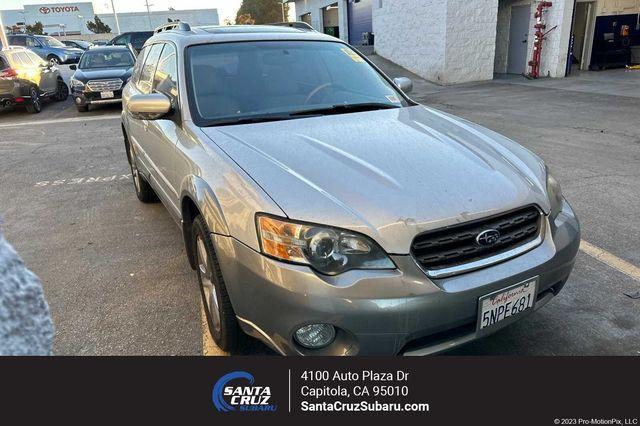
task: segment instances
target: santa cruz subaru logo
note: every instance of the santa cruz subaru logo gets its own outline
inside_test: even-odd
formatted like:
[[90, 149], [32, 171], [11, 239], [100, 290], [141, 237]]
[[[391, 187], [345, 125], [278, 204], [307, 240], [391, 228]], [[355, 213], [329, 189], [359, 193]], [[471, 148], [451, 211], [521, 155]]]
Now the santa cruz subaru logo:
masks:
[[244, 412], [272, 411], [276, 411], [277, 405], [271, 404], [271, 390], [269, 386], [256, 386], [253, 375], [247, 372], [241, 371], [234, 371], [223, 376], [217, 381], [213, 389], [212, 396], [213, 403], [218, 411], [223, 412], [239, 411]]
[[476, 238], [476, 242], [481, 246], [489, 246], [493, 245], [498, 242], [501, 235], [499, 231], [494, 229], [490, 229], [482, 232], [478, 234]]

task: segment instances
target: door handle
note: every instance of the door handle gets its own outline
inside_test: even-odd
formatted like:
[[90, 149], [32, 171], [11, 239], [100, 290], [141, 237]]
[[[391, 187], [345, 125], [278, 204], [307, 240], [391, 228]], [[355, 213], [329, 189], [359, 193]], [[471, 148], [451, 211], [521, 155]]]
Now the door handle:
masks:
[[526, 39], [522, 41], [522, 43], [526, 43], [529, 41]]

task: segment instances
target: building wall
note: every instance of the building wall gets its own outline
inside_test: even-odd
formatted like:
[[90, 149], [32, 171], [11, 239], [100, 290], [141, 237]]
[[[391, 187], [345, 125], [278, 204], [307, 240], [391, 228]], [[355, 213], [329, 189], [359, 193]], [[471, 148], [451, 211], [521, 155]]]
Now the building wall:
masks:
[[375, 35], [375, 47], [376, 53], [431, 81], [445, 83], [445, 51], [446, 41], [445, 37], [447, 16], [446, 7], [447, 0], [374, 0], [373, 9], [373, 31]]
[[640, 0], [598, 0], [596, 8], [598, 16], [613, 15], [632, 14], [636, 13], [640, 13]]
[[[146, 12], [118, 13], [118, 19], [120, 26], [121, 32], [152, 30], [159, 26], [168, 22], [168, 18], [186, 22], [193, 26], [215, 25], [219, 25], [219, 17], [216, 9], [201, 9], [199, 10], [152, 11], [150, 15], [151, 20]], [[100, 14], [98, 15], [103, 22], [110, 26], [112, 33], [117, 33], [115, 19], [112, 13], [107, 14]]]
[[496, 22], [498, 10], [498, 2], [494, 0], [448, 0], [447, 5], [446, 43], [445, 58], [445, 74], [444, 83], [448, 84], [472, 81], [492, 80], [493, 76], [496, 41]]
[[323, 15], [321, 9], [338, 2], [339, 30], [340, 39], [348, 42], [348, 25], [347, 0], [295, 0], [295, 6], [296, 20], [301, 20], [301, 16], [307, 13], [311, 13], [311, 24], [313, 28], [320, 32], [323, 32]]

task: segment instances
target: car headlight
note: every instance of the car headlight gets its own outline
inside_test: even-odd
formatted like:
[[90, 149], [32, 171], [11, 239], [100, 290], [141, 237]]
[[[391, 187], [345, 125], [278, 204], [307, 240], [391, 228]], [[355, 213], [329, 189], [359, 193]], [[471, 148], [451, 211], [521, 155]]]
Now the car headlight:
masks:
[[368, 237], [346, 230], [325, 226], [301, 223], [264, 215], [257, 215], [257, 221], [258, 235], [262, 252], [266, 255], [288, 262], [307, 265], [319, 272], [326, 275], [336, 275], [354, 269], [396, 269], [395, 265], [381, 247]]
[[79, 90], [84, 90], [84, 83], [80, 81], [73, 78], [70, 79], [70, 84], [72, 88], [72, 89]]
[[546, 180], [547, 192], [550, 200], [551, 208], [551, 216], [555, 218], [562, 208], [563, 199], [562, 190], [560, 185], [557, 180], [553, 177], [547, 167], [546, 172]]

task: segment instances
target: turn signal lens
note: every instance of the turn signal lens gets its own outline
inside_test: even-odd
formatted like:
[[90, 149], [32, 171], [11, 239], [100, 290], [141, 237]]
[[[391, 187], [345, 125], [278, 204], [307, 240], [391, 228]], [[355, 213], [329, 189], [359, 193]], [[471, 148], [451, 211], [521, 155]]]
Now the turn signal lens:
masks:
[[395, 265], [382, 249], [368, 237], [345, 230], [325, 226], [304, 224], [262, 215], [258, 215], [257, 220], [258, 232], [262, 253], [284, 261], [309, 265], [321, 273], [328, 275], [335, 275], [353, 269], [395, 269]]

